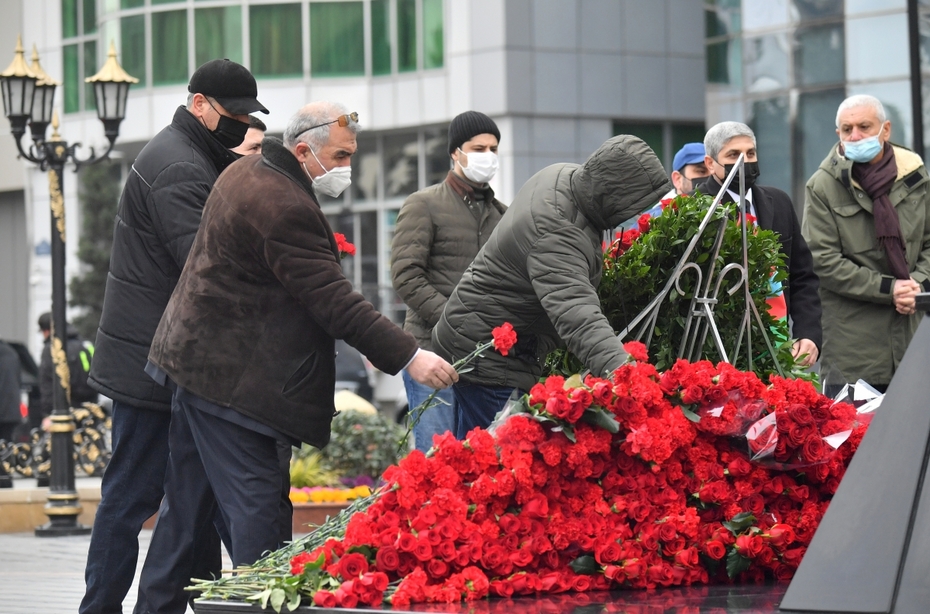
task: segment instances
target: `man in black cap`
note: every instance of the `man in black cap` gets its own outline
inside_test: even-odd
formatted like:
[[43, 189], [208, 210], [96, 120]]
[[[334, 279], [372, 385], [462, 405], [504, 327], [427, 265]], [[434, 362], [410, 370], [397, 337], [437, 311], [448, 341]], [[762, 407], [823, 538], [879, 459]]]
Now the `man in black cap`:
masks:
[[[86, 592], [80, 607], [80, 613], [120, 612], [122, 602], [132, 583], [138, 554], [138, 535], [144, 522], [160, 508], [168, 456], [171, 391], [155, 383], [144, 371], [154, 332], [182, 271], [201, 219], [202, 210], [213, 185], [222, 171], [240, 156], [229, 150], [241, 144], [249, 127], [249, 113], [268, 110], [257, 100], [257, 83], [247, 68], [228, 60], [213, 60], [199, 67], [190, 79], [187, 104], [176, 110], [172, 122], [145, 146], [132, 166], [119, 203], [105, 297], [88, 384], [113, 400], [112, 433], [113, 453], [103, 480], [85, 572]], [[218, 536], [211, 526], [198, 537], [198, 560], [193, 563], [197, 578], [219, 573], [221, 566]]]
[[[392, 246], [391, 274], [394, 288], [408, 307], [404, 328], [414, 336], [421, 348], [432, 349], [431, 334], [450, 294], [507, 209], [495, 196], [488, 183], [497, 172], [500, 131], [491, 117], [476, 111], [467, 111], [455, 117], [449, 127], [448, 144], [452, 167], [444, 181], [413, 194], [405, 201], [397, 218]], [[436, 395], [441, 400], [427, 410], [414, 426], [415, 447], [425, 453], [431, 447], [433, 435], [454, 430], [454, 399], [451, 389], [444, 389]], [[403, 376], [409, 409], [413, 411], [434, 391], [418, 383], [405, 370]]]

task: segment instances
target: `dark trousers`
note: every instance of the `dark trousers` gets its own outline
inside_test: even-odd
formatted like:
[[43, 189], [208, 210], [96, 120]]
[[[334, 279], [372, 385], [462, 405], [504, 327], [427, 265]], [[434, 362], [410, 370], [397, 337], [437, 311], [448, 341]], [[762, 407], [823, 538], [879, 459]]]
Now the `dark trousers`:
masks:
[[[114, 401], [112, 419], [112, 455], [102, 480], [101, 500], [96, 512], [85, 571], [86, 591], [79, 610], [81, 614], [106, 614], [122, 612], [122, 603], [133, 581], [138, 554], [138, 536], [144, 522], [158, 510], [163, 496], [163, 485], [169, 455], [168, 436], [171, 416], [169, 412], [139, 408]], [[213, 527], [202, 536], [198, 551], [201, 557], [194, 565], [201, 573], [218, 572], [221, 567], [219, 539]]]
[[181, 401], [174, 397], [170, 435], [170, 457], [165, 482], [165, 495], [142, 572], [136, 614], [169, 613], [184, 614], [188, 596], [184, 589], [193, 577], [199, 577], [193, 564], [197, 555], [195, 539], [212, 521], [217, 510], [229, 531], [233, 566], [248, 565], [259, 559], [265, 552], [279, 548], [290, 535], [290, 518], [284, 519], [281, 500], [285, 487], [278, 442], [274, 439], [212, 415]]
[[476, 427], [487, 429], [497, 414], [502, 410], [513, 393], [522, 394], [519, 390], [511, 387], [487, 386], [462, 382], [453, 385], [453, 393], [455, 400], [455, 438], [463, 441], [469, 432]]

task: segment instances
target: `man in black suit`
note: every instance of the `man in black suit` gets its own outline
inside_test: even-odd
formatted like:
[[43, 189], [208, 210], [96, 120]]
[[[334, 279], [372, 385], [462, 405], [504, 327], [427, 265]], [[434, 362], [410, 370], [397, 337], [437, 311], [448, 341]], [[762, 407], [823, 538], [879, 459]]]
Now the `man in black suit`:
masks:
[[[813, 269], [813, 259], [809, 248], [802, 236], [798, 218], [789, 196], [778, 188], [761, 186], [754, 183], [760, 174], [754, 133], [746, 124], [728, 121], [713, 126], [705, 135], [705, 163], [711, 174], [695, 187], [699, 192], [716, 195], [741, 153], [745, 156], [746, 211], [759, 226], [778, 233], [788, 275], [787, 283], [784, 287], [784, 299], [791, 326], [791, 332], [794, 339], [793, 354], [800, 365], [808, 366], [816, 362], [822, 342], [821, 305], [819, 294], [819, 280]], [[739, 175], [737, 175], [724, 196], [723, 202], [739, 202]]]

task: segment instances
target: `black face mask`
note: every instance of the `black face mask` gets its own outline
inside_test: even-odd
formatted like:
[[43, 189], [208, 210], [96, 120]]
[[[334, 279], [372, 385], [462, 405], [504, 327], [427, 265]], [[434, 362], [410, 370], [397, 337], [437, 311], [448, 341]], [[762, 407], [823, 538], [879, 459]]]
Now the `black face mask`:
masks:
[[250, 125], [249, 123], [239, 121], [221, 114], [217, 127], [211, 133], [225, 148], [229, 149], [240, 146], [244, 141]]
[[[760, 174], [759, 164], [757, 162], [744, 162], [744, 185], [747, 190], [751, 188], [755, 183]], [[739, 192], [739, 174], [737, 174], [728, 188], [734, 192]], [[736, 164], [724, 164], [725, 177], [729, 176]]]

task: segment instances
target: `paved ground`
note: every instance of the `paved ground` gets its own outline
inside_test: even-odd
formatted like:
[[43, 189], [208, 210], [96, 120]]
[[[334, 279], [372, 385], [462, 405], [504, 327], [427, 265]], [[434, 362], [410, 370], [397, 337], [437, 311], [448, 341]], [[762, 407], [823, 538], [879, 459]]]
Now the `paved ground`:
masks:
[[[0, 534], [0, 614], [76, 614], [84, 592], [84, 569], [91, 535], [65, 537], [39, 538], [32, 533], [15, 533], [11, 534]], [[151, 538], [151, 530], [144, 530], [140, 535], [140, 555], [136, 569], [136, 579], [123, 605], [123, 611], [127, 614], [131, 613], [135, 604], [139, 573]], [[76, 486], [80, 488], [99, 484], [99, 478], [78, 478]], [[14, 479], [14, 488], [35, 488], [35, 480]], [[224, 553], [224, 564], [226, 569], [231, 565]]]
[[[84, 592], [84, 568], [90, 539], [90, 535], [69, 537], [39, 538], [31, 533], [0, 534], [0, 614], [53, 613], [76, 613]], [[138, 576], [152, 532], [145, 530], [140, 536], [140, 557], [136, 572], [136, 580], [124, 603], [124, 612], [130, 613], [135, 605]]]

